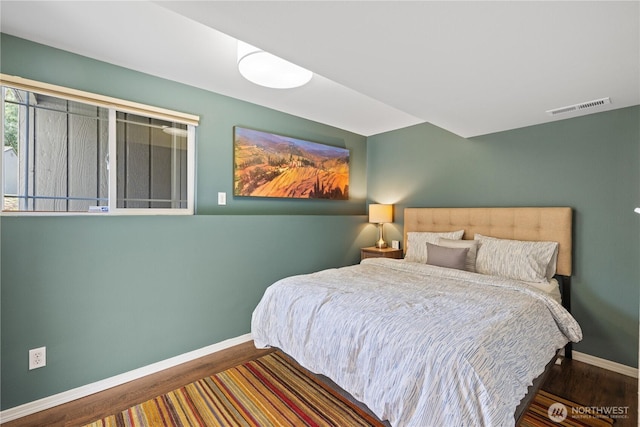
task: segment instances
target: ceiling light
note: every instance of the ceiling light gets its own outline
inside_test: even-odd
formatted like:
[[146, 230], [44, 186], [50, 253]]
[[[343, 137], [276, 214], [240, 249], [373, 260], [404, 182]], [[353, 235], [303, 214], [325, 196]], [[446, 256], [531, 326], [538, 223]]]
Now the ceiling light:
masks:
[[253, 83], [270, 88], [283, 89], [293, 88], [302, 86], [309, 82], [313, 76], [312, 72], [246, 43], [238, 41], [237, 53], [238, 55], [238, 67], [242, 76]]

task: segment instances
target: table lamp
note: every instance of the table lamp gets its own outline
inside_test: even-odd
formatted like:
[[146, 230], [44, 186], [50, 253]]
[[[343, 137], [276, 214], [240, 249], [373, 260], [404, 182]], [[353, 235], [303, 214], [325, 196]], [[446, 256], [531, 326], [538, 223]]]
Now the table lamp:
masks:
[[383, 223], [389, 223], [393, 221], [393, 205], [377, 204], [369, 204], [369, 222], [377, 224], [378, 228], [378, 240], [375, 245], [375, 247], [380, 248], [386, 248], [387, 245], [383, 237]]

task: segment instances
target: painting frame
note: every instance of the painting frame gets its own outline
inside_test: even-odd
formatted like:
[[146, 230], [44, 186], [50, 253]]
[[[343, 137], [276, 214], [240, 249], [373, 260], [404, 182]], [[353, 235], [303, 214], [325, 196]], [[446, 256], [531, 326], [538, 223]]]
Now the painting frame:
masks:
[[308, 140], [249, 128], [237, 125], [233, 127], [233, 197], [245, 197], [298, 199], [349, 200], [350, 160], [350, 149]]

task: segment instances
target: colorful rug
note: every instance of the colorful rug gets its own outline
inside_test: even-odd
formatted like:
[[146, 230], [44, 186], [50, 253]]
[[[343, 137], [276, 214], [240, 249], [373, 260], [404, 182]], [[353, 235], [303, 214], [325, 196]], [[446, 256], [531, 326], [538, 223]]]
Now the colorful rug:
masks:
[[255, 360], [200, 380], [119, 413], [94, 422], [84, 427], [195, 426], [281, 426], [382, 426], [382, 424], [340, 395], [292, 364], [280, 353], [274, 352]]
[[[363, 411], [337, 392], [304, 371], [278, 351], [200, 380], [119, 413], [94, 422], [84, 427], [151, 427], [214, 426], [233, 427], [272, 426], [276, 427], [321, 426], [348, 427], [369, 426], [382, 427], [383, 424]], [[614, 420], [598, 412], [596, 408], [586, 407], [540, 390], [518, 427], [611, 427]]]
[[609, 427], [613, 425], [614, 419], [607, 416], [602, 413], [608, 408], [602, 408], [586, 407], [562, 398], [540, 389], [518, 427], [556, 427], [560, 426], [573, 427]]

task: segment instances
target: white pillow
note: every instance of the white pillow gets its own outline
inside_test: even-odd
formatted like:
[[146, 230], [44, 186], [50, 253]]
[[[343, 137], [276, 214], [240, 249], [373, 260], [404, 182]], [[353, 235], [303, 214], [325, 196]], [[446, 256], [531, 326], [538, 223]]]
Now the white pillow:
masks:
[[463, 268], [467, 271], [474, 272], [476, 271], [475, 263], [476, 264], [477, 249], [479, 245], [479, 241], [475, 240], [454, 240], [443, 238], [439, 238], [438, 243], [441, 246], [452, 248], [468, 248], [469, 250], [466, 257], [465, 268]]
[[476, 269], [477, 273], [493, 275], [529, 282], [548, 282], [547, 278], [554, 256], [557, 252], [558, 242], [542, 242], [499, 239], [476, 234], [474, 239], [480, 242], [476, 259]]
[[440, 237], [455, 240], [460, 240], [464, 234], [464, 230], [457, 230], [459, 231], [447, 232], [407, 232], [407, 248], [405, 256], [405, 260], [415, 262], [426, 263], [427, 257], [427, 250], [426, 243], [437, 244]]
[[546, 276], [547, 281], [551, 281], [556, 273], [557, 264], [558, 250], [559, 245], [556, 245], [556, 247], [552, 256], [551, 260], [548, 265], [547, 267]]

